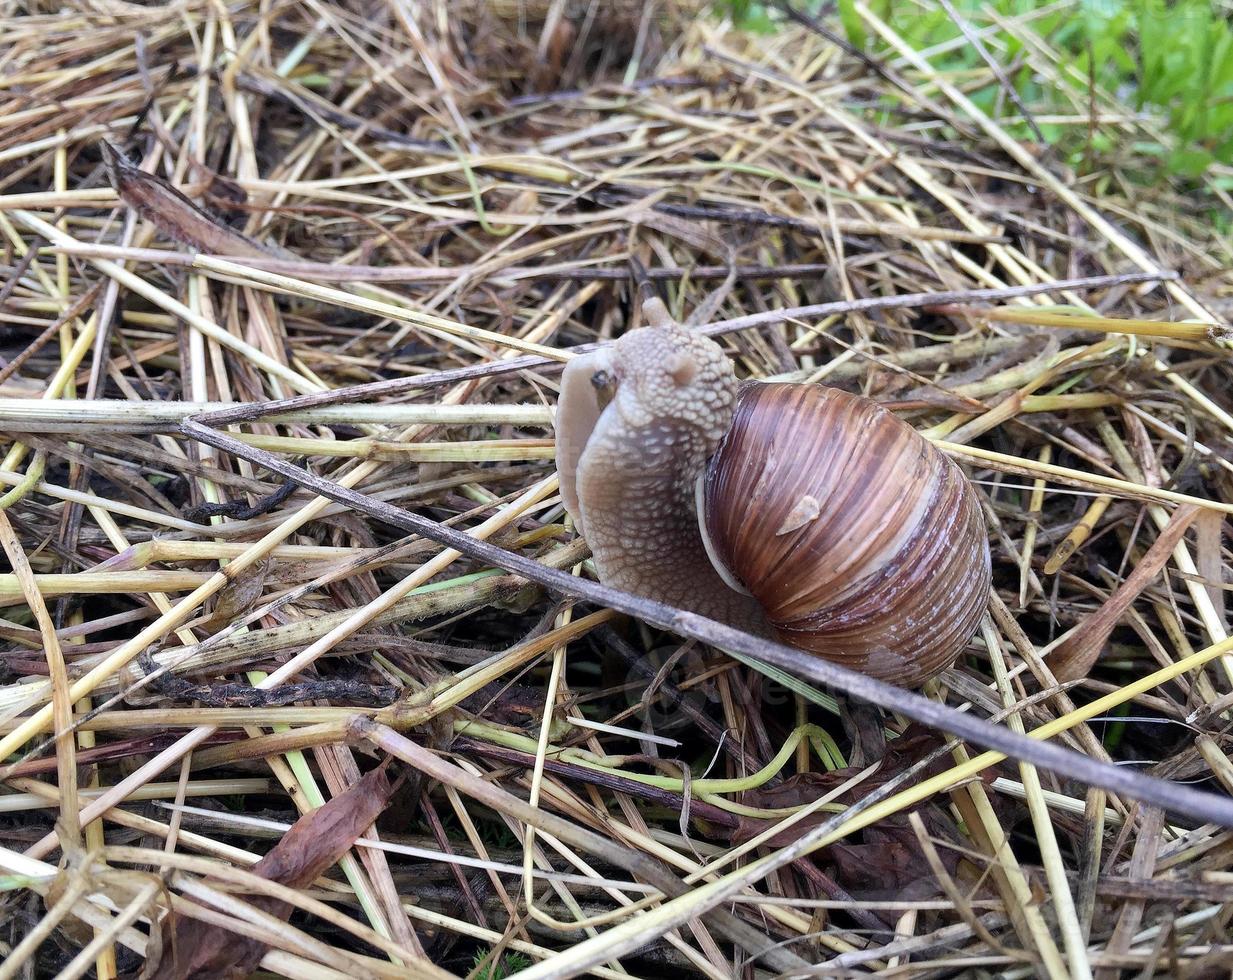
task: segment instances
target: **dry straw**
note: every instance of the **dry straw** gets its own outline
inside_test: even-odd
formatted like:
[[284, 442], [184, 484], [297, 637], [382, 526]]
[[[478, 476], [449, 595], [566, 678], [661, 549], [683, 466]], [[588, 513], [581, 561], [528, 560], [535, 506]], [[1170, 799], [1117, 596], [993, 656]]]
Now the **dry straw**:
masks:
[[[1142, 179], [1156, 124], [1089, 83], [1037, 28], [1037, 14], [959, 25], [981, 66], [946, 72], [943, 50], [916, 51], [861, 0], [844, 8], [880, 46], [857, 52], [829, 21], [796, 14], [770, 35], [747, 35], [689, 3], [227, 4], [190, 0], [172, 6], [0, 3], [0, 710], [1, 852], [0, 980], [23, 975], [116, 977], [162, 955], [172, 977], [171, 914], [215, 923], [267, 971], [289, 977], [744, 975], [960, 975], [1081, 977], [1214, 970], [1227, 960], [1233, 653], [1228, 614], [1233, 427], [1229, 349], [1228, 173], [1217, 168], [1187, 188]], [[638, 260], [677, 317], [720, 339], [742, 376], [835, 384], [885, 402], [962, 464], [982, 494], [995, 572], [989, 617], [961, 660], [919, 695], [884, 687], [676, 609], [599, 586], [557, 496], [552, 427], [560, 365], [638, 324], [627, 269]], [[249, 870], [276, 837], [383, 761], [407, 779], [373, 829], [309, 887], [292, 888]], [[1119, 151], [1076, 172], [1063, 154], [1087, 135], [1106, 137]], [[1040, 80], [1049, 104], [1025, 104], [1010, 86], [1017, 72]], [[1052, 674], [1081, 641], [1085, 671], [1063, 684]]]

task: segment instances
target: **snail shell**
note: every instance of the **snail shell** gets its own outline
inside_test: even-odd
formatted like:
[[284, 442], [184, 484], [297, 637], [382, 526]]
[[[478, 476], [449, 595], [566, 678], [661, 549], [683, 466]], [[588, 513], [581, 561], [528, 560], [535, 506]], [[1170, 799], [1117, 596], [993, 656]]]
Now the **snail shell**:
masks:
[[713, 561], [756, 598], [778, 639], [864, 673], [906, 686], [917, 686], [950, 664], [973, 634], [986, 607], [991, 579], [990, 557], [979, 504], [960, 469], [915, 430], [871, 400], [836, 389], [800, 384], [749, 384], [742, 387], [729, 431], [707, 466], [702, 485], [702, 529]]

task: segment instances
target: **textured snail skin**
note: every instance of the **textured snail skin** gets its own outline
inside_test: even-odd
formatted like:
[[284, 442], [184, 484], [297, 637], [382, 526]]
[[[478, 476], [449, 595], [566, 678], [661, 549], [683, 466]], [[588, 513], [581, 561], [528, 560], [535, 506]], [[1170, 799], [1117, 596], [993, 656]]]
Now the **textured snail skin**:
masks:
[[[869, 400], [832, 389], [803, 385], [739, 384], [720, 346], [674, 323], [632, 330], [606, 349], [572, 359], [564, 371], [557, 415], [557, 458], [563, 501], [589, 544], [602, 582], [766, 635], [903, 686], [918, 685], [951, 663], [975, 630], [989, 593], [989, 556], [976, 497], [958, 468], [907, 425]], [[695, 481], [703, 473], [704, 524], [705, 542], [695, 507]], [[732, 589], [724, 578], [739, 580], [753, 596]], [[726, 570], [722, 577], [708, 555], [707, 546]]]
[[[693, 499], [695, 478], [728, 429], [739, 388], [728, 359], [714, 342], [672, 324], [633, 330], [607, 348], [572, 359], [564, 370], [557, 412], [556, 453], [563, 501], [589, 545], [602, 582], [766, 635], [769, 631], [754, 600], [728, 588], [708, 560], [699, 532]], [[598, 373], [613, 379], [611, 402], [601, 409], [594, 379]]]

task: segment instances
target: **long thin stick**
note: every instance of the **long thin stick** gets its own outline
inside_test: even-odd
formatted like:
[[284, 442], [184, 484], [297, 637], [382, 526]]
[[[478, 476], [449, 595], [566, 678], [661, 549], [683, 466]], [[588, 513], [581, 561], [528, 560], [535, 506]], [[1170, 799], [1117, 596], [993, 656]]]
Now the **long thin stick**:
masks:
[[[897, 308], [918, 308], [950, 303], [1005, 299], [1078, 289], [1092, 289], [1120, 285], [1177, 279], [1177, 272], [1162, 271], [1158, 273], [1139, 273], [1060, 280], [1024, 286], [907, 294], [828, 303], [766, 311], [748, 316], [715, 322], [698, 328], [701, 333], [713, 336], [804, 318], [820, 318], [848, 313]], [[563, 357], [554, 359], [529, 355], [457, 369], [354, 386], [344, 389], [240, 406], [202, 418], [202, 422], [215, 427], [318, 406], [358, 402], [480, 378], [500, 376], [530, 369], [559, 370], [570, 357], [596, 349], [601, 344], [586, 344], [560, 350]]]
[[[184, 435], [261, 465], [315, 492], [400, 529], [415, 532], [474, 559], [515, 573], [561, 594], [615, 609], [671, 632], [760, 659], [813, 682], [834, 687], [864, 701], [885, 707], [930, 727], [940, 729], [994, 751], [1105, 790], [1153, 804], [1197, 820], [1233, 827], [1233, 800], [1141, 774], [1130, 769], [1108, 765], [1068, 749], [1035, 740], [910, 692], [772, 641], [757, 637], [710, 619], [551, 569], [533, 560], [341, 486], [190, 419], [180, 427]], [[1233, 639], [1202, 652], [1207, 660], [1233, 649]]]

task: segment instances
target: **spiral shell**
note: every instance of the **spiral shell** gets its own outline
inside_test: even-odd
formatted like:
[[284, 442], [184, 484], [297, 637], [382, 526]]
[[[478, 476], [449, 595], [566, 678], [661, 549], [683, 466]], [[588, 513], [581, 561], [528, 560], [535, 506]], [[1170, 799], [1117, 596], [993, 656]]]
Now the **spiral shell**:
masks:
[[743, 387], [729, 432], [708, 465], [702, 486], [703, 528], [711, 555], [758, 600], [779, 639], [830, 660], [902, 686], [917, 686], [952, 663], [973, 634], [986, 607], [991, 579], [990, 556], [978, 500], [960, 469], [916, 431], [871, 400], [836, 389], [797, 384], [751, 384]]

